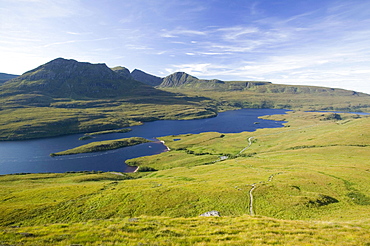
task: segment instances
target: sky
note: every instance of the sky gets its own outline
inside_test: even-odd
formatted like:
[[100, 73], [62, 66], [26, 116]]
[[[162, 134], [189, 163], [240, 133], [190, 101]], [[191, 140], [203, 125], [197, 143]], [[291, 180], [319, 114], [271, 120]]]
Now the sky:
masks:
[[281, 84], [310, 85], [349, 89], [370, 94], [370, 0], [365, 0], [0, 0], [0, 73], [21, 74], [58, 57], [93, 63], [106, 63], [109, 67], [122, 66], [130, 70], [139, 69], [162, 78], [174, 72], [182, 71], [202, 79], [241, 80], [258, 80]]

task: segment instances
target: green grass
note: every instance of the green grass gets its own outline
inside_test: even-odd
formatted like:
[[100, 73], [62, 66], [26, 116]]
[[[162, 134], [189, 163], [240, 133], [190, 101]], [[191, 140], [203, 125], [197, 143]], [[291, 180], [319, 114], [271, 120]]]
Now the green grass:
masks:
[[30, 227], [13, 228], [7, 227], [2, 227], [0, 233], [0, 243], [5, 244], [40, 245], [316, 245], [369, 245], [370, 239], [370, 226], [357, 222], [347, 223], [290, 221], [280, 220], [263, 217], [252, 217], [248, 216], [232, 217], [208, 218], [201, 217], [187, 218], [152, 217], [141, 216], [139, 217], [129, 217], [120, 219], [98, 220], [92, 220], [82, 223], [61, 223]]
[[[283, 115], [266, 116], [262, 118], [287, 121], [284, 128], [259, 129], [253, 132], [222, 134], [214, 132], [165, 137], [161, 138], [171, 150], [158, 155], [131, 159], [129, 163], [158, 170], [119, 175], [114, 173], [80, 173], [9, 175], [0, 176], [0, 221], [3, 244], [22, 243], [26, 245], [61, 245], [80, 244], [84, 245], [115, 244], [137, 245], [142, 244], [175, 245], [218, 245], [222, 244], [239, 245], [369, 245], [370, 189], [370, 117], [340, 114], [341, 120], [331, 119], [330, 113], [294, 112]], [[203, 218], [198, 215], [211, 210], [220, 211], [221, 218]], [[255, 216], [249, 216], [251, 185], [255, 186], [253, 193], [254, 200], [253, 205]], [[248, 146], [248, 137], [254, 137], [252, 145], [239, 155], [240, 150]], [[222, 155], [230, 157], [221, 161]]]
[[50, 156], [55, 157], [53, 156], [70, 155], [84, 153], [88, 153], [95, 152], [111, 150], [126, 147], [135, 145], [143, 143], [150, 142], [150, 141], [144, 138], [136, 137], [132, 137], [130, 138], [126, 138], [114, 140], [110, 140], [94, 142], [87, 144], [71, 149], [55, 153], [51, 153]]
[[370, 112], [370, 96], [362, 93], [356, 94], [352, 91], [348, 91], [339, 89], [335, 89], [305, 86], [292, 86], [272, 84], [270, 85], [260, 86], [250, 89], [226, 90], [204, 89], [174, 88], [160, 88], [169, 92], [185, 94], [189, 96], [201, 96], [211, 98], [217, 102], [217, 106], [219, 111], [241, 108], [280, 108], [296, 110], [328, 110], [360, 112]]

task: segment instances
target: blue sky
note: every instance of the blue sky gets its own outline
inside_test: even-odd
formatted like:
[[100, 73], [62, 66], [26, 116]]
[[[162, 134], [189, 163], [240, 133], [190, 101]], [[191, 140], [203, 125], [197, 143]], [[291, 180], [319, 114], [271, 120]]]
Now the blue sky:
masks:
[[94, 63], [106, 63], [109, 67], [124, 66], [131, 70], [137, 68], [152, 74], [163, 77], [177, 71], [183, 71], [200, 78], [208, 79], [215, 78], [226, 80], [260, 80], [283, 84], [311, 85], [350, 89], [370, 94], [370, 1], [366, 0], [188, 0], [17, 0], [0, 0], [0, 72], [21, 74], [55, 58], [61, 57]]

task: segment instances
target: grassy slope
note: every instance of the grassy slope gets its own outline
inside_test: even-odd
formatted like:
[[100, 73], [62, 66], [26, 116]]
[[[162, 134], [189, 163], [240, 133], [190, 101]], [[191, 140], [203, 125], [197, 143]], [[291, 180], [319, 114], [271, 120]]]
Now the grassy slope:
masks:
[[358, 111], [370, 112], [370, 96], [362, 93], [354, 95], [353, 92], [339, 89], [333, 90], [327, 88], [300, 86], [292, 86], [272, 84], [271, 85], [259, 86], [251, 89], [230, 91], [224, 90], [215, 90], [199, 89], [195, 90], [183, 88], [160, 88], [170, 92], [186, 94], [190, 96], [203, 96], [211, 98], [215, 100], [220, 111], [238, 108], [281, 108], [299, 110], [334, 110], [360, 112]]
[[313, 245], [368, 245], [370, 230], [370, 226], [355, 222], [349, 223], [315, 222], [291, 221], [278, 220], [270, 218], [260, 217], [242, 216], [238, 217], [206, 218], [199, 217], [189, 218], [146, 217], [103, 220], [92, 220], [82, 223], [62, 223], [30, 227], [10, 228], [0, 232], [0, 243], [17, 243], [21, 245]]
[[[291, 244], [322, 245], [329, 244], [352, 245], [365, 245], [369, 244], [370, 216], [370, 136], [368, 130], [370, 126], [370, 117], [359, 118], [343, 114], [340, 121], [328, 120], [328, 114], [292, 112], [287, 115], [265, 117], [289, 121], [285, 128], [263, 129], [235, 134], [206, 133], [194, 135], [171, 136], [162, 138], [172, 150], [155, 156], [133, 159], [132, 163], [157, 168], [157, 172], [132, 174], [122, 176], [108, 173], [96, 174], [52, 174], [8, 175], [0, 177], [0, 224], [4, 226], [3, 237], [7, 240], [1, 243], [33, 242], [69, 244], [74, 243], [99, 244], [99, 240], [132, 244], [154, 242], [160, 245], [182, 244], [193, 245], [201, 242], [212, 245], [225, 243], [244, 244]], [[256, 185], [254, 196], [254, 211], [256, 215], [269, 217], [249, 217], [249, 193], [252, 183]], [[218, 218], [197, 218], [199, 214], [216, 209], [224, 217]], [[238, 156], [239, 151], [248, 145], [248, 137], [254, 137], [252, 145]], [[160, 217], [141, 217], [138, 221], [127, 219], [143, 215]], [[228, 160], [218, 161], [220, 155], [230, 155]], [[27, 232], [35, 235], [27, 237], [20, 232]], [[192, 225], [202, 225], [194, 231]], [[22, 225], [19, 229], [8, 226]], [[35, 225], [51, 224], [45, 227]], [[85, 232], [85, 226], [91, 228]]]

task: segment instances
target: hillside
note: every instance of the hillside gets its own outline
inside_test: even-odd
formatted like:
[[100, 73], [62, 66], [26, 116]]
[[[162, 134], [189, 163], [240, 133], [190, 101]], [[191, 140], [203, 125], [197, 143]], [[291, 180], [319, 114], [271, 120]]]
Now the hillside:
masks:
[[362, 111], [366, 112], [370, 112], [370, 95], [354, 91], [336, 88], [332, 88], [315, 86], [307, 86], [276, 84], [270, 82], [256, 81], [237, 81], [205, 80], [200, 79], [182, 72], [178, 72], [164, 78], [163, 82], [157, 87], [169, 92], [185, 94], [189, 96], [204, 96], [216, 100], [219, 111], [240, 108], [282, 108], [287, 109], [314, 110]]
[[[172, 245], [269, 245], [369, 245], [370, 237], [369, 159], [370, 136], [367, 130], [370, 126], [370, 117], [348, 114], [301, 112], [293, 111], [284, 115], [267, 116], [263, 118], [288, 121], [283, 128], [260, 129], [254, 132], [223, 134], [213, 132], [161, 137], [172, 151], [131, 160], [131, 164], [155, 168], [159, 171], [126, 174], [90, 172], [82, 173], [9, 175], [0, 176], [0, 213], [1, 243], [30, 245], [41, 244], [65, 245], [76, 244], [106, 245], [121, 244], [132, 245], [145, 244]], [[209, 218], [198, 216], [212, 210], [218, 211], [222, 217]], [[221, 160], [219, 156], [227, 156], [230, 158]]]
[[5, 82], [14, 78], [18, 77], [19, 75], [8, 74], [4, 73], [0, 73], [0, 84], [4, 83]]
[[223, 81], [215, 79], [211, 80], [206, 80], [200, 79], [183, 72], [177, 72], [164, 78], [162, 83], [157, 87], [162, 88], [173, 88], [193, 90], [203, 90], [226, 91], [247, 91], [256, 93], [273, 94], [324, 94], [331, 95], [354, 96], [370, 96], [366, 94], [342, 89], [313, 86], [300, 86], [276, 84], [270, 82], [256, 81]]

